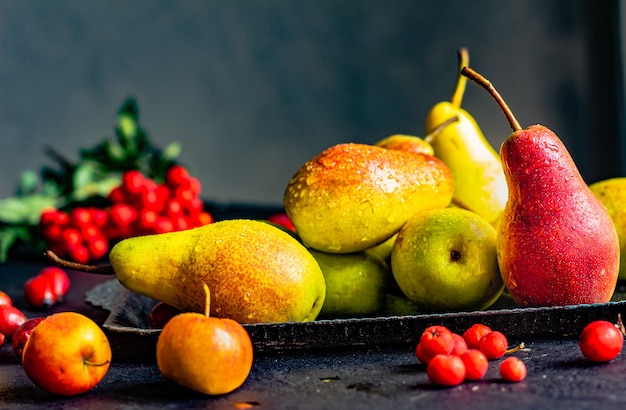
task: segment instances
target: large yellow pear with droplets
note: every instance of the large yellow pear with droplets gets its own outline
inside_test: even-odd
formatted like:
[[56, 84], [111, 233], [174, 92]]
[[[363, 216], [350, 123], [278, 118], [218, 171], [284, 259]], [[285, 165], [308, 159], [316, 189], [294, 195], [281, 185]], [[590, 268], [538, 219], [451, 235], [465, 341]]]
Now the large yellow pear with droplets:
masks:
[[293, 223], [302, 242], [308, 247], [331, 253], [344, 253], [361, 251], [383, 242], [395, 234], [407, 220], [419, 211], [445, 207], [450, 204], [454, 190], [454, 183], [451, 171], [442, 161], [430, 155], [407, 152], [364, 144], [347, 143], [334, 145], [320, 153], [301, 167], [291, 179], [285, 191], [284, 202], [285, 209]]

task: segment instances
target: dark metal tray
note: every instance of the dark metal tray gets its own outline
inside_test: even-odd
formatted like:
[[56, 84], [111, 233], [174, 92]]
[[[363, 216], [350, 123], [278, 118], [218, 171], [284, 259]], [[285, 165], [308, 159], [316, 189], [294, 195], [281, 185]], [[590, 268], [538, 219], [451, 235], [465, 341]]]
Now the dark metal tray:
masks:
[[[626, 312], [626, 299], [607, 303], [557, 307], [525, 308], [500, 308], [491, 310], [453, 313], [340, 319], [327, 319], [304, 323], [244, 324], [250, 335], [256, 352], [275, 352], [300, 349], [327, 349], [365, 346], [414, 345], [424, 328], [432, 324], [442, 324], [457, 332], [462, 332], [474, 323], [480, 322], [504, 333], [511, 339], [563, 336], [577, 334], [591, 321], [601, 319], [615, 322], [619, 314]], [[121, 337], [125, 343], [155, 343], [161, 329], [150, 329], [148, 318], [151, 309], [157, 302], [150, 298], [133, 293], [124, 288], [115, 278], [96, 286], [86, 294], [86, 301], [93, 305], [111, 311], [103, 326], [111, 335]]]

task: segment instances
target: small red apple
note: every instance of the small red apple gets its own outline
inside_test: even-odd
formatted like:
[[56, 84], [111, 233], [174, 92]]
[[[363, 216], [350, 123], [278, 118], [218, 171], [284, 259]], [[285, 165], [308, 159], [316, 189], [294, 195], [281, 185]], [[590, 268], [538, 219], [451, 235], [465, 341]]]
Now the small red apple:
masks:
[[62, 269], [54, 266], [42, 268], [39, 275], [47, 277], [51, 280], [54, 294], [56, 295], [57, 302], [61, 302], [65, 296], [68, 292], [70, 287], [70, 281], [69, 277], [66, 272]]
[[26, 281], [24, 287], [24, 295], [28, 304], [36, 308], [42, 308], [47, 309], [56, 304], [57, 300], [52, 281], [48, 276], [38, 275], [31, 278]]
[[45, 317], [37, 317], [29, 319], [16, 329], [11, 341], [13, 350], [17, 356], [21, 360], [23, 353], [23, 349], [35, 326], [45, 319]]
[[23, 312], [17, 308], [13, 306], [0, 306], [0, 331], [6, 338], [11, 338], [18, 327], [22, 325], [27, 319]]
[[73, 312], [61, 312], [49, 316], [32, 330], [24, 348], [22, 358], [23, 369], [33, 383], [47, 392], [58, 395], [71, 396], [87, 392], [103, 379], [109, 368], [112, 354], [109, 342], [104, 332], [93, 320], [79, 313]]
[[246, 330], [235, 320], [208, 317], [208, 287], [205, 286], [207, 301], [205, 314], [185, 312], [175, 316], [165, 325], [158, 339], [156, 348], [157, 366], [165, 378], [185, 387], [209, 395], [217, 395], [229, 393], [242, 385], [247, 378], [252, 367], [253, 357], [252, 342]]

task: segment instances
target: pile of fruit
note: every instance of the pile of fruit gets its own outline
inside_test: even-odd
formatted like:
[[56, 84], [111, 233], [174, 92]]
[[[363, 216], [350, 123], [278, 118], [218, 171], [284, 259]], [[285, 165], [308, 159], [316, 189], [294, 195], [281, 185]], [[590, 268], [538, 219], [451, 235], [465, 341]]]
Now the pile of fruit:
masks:
[[[163, 376], [206, 394], [224, 394], [244, 383], [252, 364], [251, 343], [242, 323], [300, 322], [326, 318], [468, 311], [487, 309], [504, 296], [521, 307], [605, 303], [613, 296], [620, 269], [619, 215], [608, 203], [605, 185], [587, 186], [562, 141], [541, 124], [523, 128], [490, 82], [469, 67], [467, 51], [459, 51], [459, 71], [453, 97], [434, 106], [426, 116], [425, 137], [396, 134], [372, 144], [345, 143], [331, 146], [307, 161], [290, 179], [284, 192], [284, 214], [268, 217], [267, 221], [240, 219], [216, 222], [203, 208], [199, 181], [173, 160], [177, 149], [155, 150], [138, 124], [134, 104], [122, 108], [117, 127], [118, 145], [105, 142], [81, 153], [81, 164], [71, 164], [61, 159], [62, 172], [45, 172], [42, 192], [23, 182], [20, 196], [0, 204], [0, 208], [29, 209], [25, 212], [0, 212], [1, 250], [5, 253], [18, 240], [33, 243], [38, 234], [43, 239], [49, 260], [61, 267], [115, 275], [125, 288], [160, 302], [149, 321], [163, 327], [157, 347], [157, 360]], [[503, 334], [476, 324], [460, 336], [438, 325], [424, 330], [414, 351], [417, 358], [427, 366], [428, 377], [436, 384], [454, 386], [466, 380], [477, 380], [484, 376], [488, 363], [513, 352]], [[496, 101], [513, 131], [497, 153], [488, 143], [473, 117], [460, 106], [468, 78], [485, 88]], [[614, 324], [593, 322], [581, 335], [580, 350], [590, 361], [610, 362], [622, 350], [623, 334]], [[39, 279], [30, 284], [33, 306], [55, 304], [60, 295]], [[512, 356], [500, 362], [500, 376], [507, 381], [521, 381], [527, 375], [524, 363]], [[209, 358], [201, 354], [218, 333], [235, 349]], [[237, 357], [237, 366], [229, 368], [236, 382], [223, 386], [213, 375], [226, 371], [225, 357]], [[104, 349], [98, 365], [107, 369], [111, 354]], [[183, 342], [170, 335], [183, 332], [198, 335]], [[48, 391], [47, 381], [35, 378], [46, 372], [39, 369], [33, 380]], [[109, 265], [89, 265], [108, 255]], [[180, 362], [190, 369], [203, 369], [181, 374]], [[25, 366], [29, 345], [24, 348]]]

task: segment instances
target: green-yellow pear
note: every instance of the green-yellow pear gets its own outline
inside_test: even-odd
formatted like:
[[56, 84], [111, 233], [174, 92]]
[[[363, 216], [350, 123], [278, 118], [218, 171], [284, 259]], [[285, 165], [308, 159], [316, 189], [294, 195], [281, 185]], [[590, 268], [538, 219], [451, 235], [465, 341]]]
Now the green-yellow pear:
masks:
[[314, 320], [323, 306], [325, 294], [325, 281], [317, 261], [300, 242], [288, 233], [270, 224], [255, 220], [235, 219], [222, 221], [189, 230], [130, 238], [118, 242], [111, 250], [109, 257], [110, 264], [101, 268], [74, 264], [68, 264], [74, 269], [103, 273], [112, 270], [122, 285], [132, 291], [172, 306], [184, 312], [203, 312], [206, 301], [204, 285], [208, 285], [211, 296], [211, 316], [232, 319], [240, 323], [296, 322]]
[[284, 201], [285, 209], [304, 245], [311, 248], [332, 253], [348, 253], [361, 251], [381, 243], [394, 235], [410, 217], [421, 210], [445, 207], [450, 203], [454, 189], [454, 182], [449, 168], [440, 160], [430, 155], [412, 153], [364, 144], [346, 143], [330, 147], [307, 162], [295, 173], [285, 190]]
[[504, 287], [498, 267], [496, 249], [496, 231], [490, 223], [476, 213], [459, 208], [450, 207], [420, 212], [410, 219], [399, 232], [394, 245], [391, 257], [391, 267], [393, 275], [401, 291], [421, 310], [431, 312], [456, 311], [485, 309], [495, 302], [503, 291]]
[[620, 266], [618, 279], [622, 280], [626, 279], [626, 177], [616, 177], [592, 183], [589, 187], [593, 193], [597, 196], [607, 209], [616, 229], [620, 246]]
[[396, 237], [397, 237], [397, 233], [385, 241], [379, 244], [365, 250], [364, 252], [368, 254], [377, 258], [387, 264], [389, 264], [390, 260], [391, 253]]
[[[447, 126], [438, 133], [431, 135], [425, 139], [434, 148], [434, 155], [448, 165], [454, 176], [455, 184], [454, 201], [462, 207], [474, 211], [493, 224], [504, 209], [508, 196], [508, 189], [499, 155], [489, 143], [473, 117], [461, 107], [462, 98], [465, 90], [466, 78], [459, 73], [453, 95], [450, 101], [444, 101], [437, 104], [427, 113], [425, 128], [427, 135], [444, 120], [454, 116], [458, 117], [458, 121]], [[469, 57], [466, 49], [462, 48], [459, 52], [459, 69], [468, 64]]]
[[309, 249], [311, 253], [318, 263], [324, 276], [326, 285], [326, 295], [319, 317], [352, 317], [370, 315], [381, 311], [385, 304], [385, 296], [391, 276], [388, 267], [377, 258], [362, 252], [343, 254], [333, 254]]

